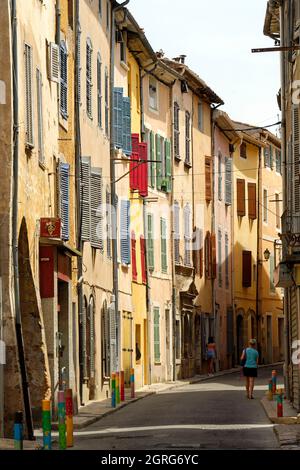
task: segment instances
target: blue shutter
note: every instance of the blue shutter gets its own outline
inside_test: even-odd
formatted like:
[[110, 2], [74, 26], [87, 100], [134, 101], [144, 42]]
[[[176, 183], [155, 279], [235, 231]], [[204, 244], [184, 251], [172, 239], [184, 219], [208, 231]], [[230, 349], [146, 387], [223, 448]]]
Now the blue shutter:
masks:
[[65, 163], [60, 163], [59, 167], [60, 183], [60, 209], [62, 225], [62, 240], [69, 240], [69, 185], [69, 181], [70, 165]]
[[60, 108], [61, 114], [65, 120], [66, 119], [68, 118], [68, 108], [67, 104], [68, 86], [67, 59], [67, 51], [66, 46], [64, 41], [61, 41], [60, 48]]
[[123, 146], [122, 144], [123, 151], [127, 156], [131, 155], [132, 148], [131, 139], [131, 115], [130, 98], [128, 97], [123, 97], [123, 136], [122, 138], [123, 142]]
[[121, 200], [121, 211], [120, 218], [121, 216], [120, 225], [120, 233], [121, 241], [120, 239], [121, 247], [121, 263], [129, 265], [130, 263], [130, 217], [129, 211], [130, 209], [130, 201], [126, 200]]
[[114, 135], [113, 136], [114, 146], [117, 148], [122, 148], [123, 144], [123, 88], [114, 88], [113, 112], [113, 131]]

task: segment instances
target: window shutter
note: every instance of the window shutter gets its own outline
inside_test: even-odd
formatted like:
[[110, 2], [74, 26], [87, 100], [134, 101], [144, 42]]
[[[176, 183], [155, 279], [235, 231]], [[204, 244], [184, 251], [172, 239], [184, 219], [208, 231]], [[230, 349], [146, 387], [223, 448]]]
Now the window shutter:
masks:
[[211, 158], [209, 157], [205, 157], [205, 197], [207, 202], [211, 201], [212, 199], [212, 175]]
[[130, 201], [126, 200], [121, 200], [121, 218], [120, 225], [121, 247], [121, 261], [123, 264], [130, 265], [130, 213], [129, 215], [130, 207]]
[[218, 198], [221, 202], [222, 198], [222, 157], [221, 153], [219, 153], [218, 158]]
[[139, 159], [143, 161], [145, 161], [146, 162], [142, 164], [140, 163], [138, 168], [139, 170], [138, 175], [139, 173], [139, 190], [140, 196], [145, 197], [149, 196], [148, 195], [148, 172], [147, 153], [148, 155], [147, 148], [147, 143], [144, 142], [139, 144]]
[[191, 216], [190, 206], [187, 204], [184, 209], [184, 232], [185, 252], [184, 263], [187, 267], [191, 265], [191, 241], [190, 220], [190, 214]]
[[130, 189], [133, 190], [138, 190], [139, 188], [139, 168], [138, 164], [139, 156], [139, 134], [133, 134], [131, 135], [132, 143], [132, 149], [130, 167]]
[[237, 179], [237, 215], [240, 216], [245, 216], [245, 209], [246, 211], [245, 204], [245, 180], [241, 179]]
[[[122, 148], [123, 144], [123, 88], [114, 88], [113, 113], [113, 128], [114, 134], [113, 138], [114, 142], [114, 146], [117, 148]], [[108, 113], [107, 118], [108, 120]]]
[[226, 288], [229, 288], [229, 240], [227, 232], [225, 235], [225, 282]]
[[110, 342], [110, 346], [109, 350], [110, 354], [109, 359], [110, 357], [110, 366], [111, 372], [116, 371], [117, 367], [117, 337], [116, 312], [114, 307], [114, 303], [108, 308], [109, 318], [109, 330]]
[[180, 136], [179, 125], [179, 107], [177, 103], [175, 101], [174, 106], [174, 154], [175, 158], [180, 159], [179, 136]]
[[154, 237], [153, 216], [152, 214], [148, 214], [147, 219], [147, 261], [148, 269], [152, 271], [154, 270]]
[[98, 125], [101, 129], [102, 127], [102, 63], [100, 54], [98, 54], [97, 61], [97, 97]]
[[216, 257], [216, 236], [215, 234], [211, 234], [210, 240], [211, 252], [211, 277], [212, 279], [216, 279], [216, 264], [217, 266]]
[[30, 147], [34, 146], [33, 121], [33, 100], [32, 85], [33, 87], [32, 78], [33, 62], [32, 51], [32, 47], [25, 43], [25, 103], [26, 125], [26, 145]]
[[60, 76], [59, 73], [59, 58], [60, 54], [59, 47], [56, 43], [51, 42], [49, 45], [48, 52], [48, 72], [49, 70], [48, 76], [49, 80], [54, 82], [59, 83]]
[[200, 230], [200, 240], [199, 257], [199, 265], [200, 263], [199, 272], [200, 278], [204, 277], [203, 276], [203, 264], [204, 258], [203, 254], [204, 254], [203, 234], [203, 230], [201, 228]]
[[179, 205], [176, 201], [174, 204], [174, 242], [175, 258], [175, 262], [176, 264], [180, 264], [180, 220], [179, 222], [180, 209]]
[[68, 119], [68, 72], [67, 68], [68, 64], [67, 59], [67, 50], [65, 42], [61, 40], [60, 47], [60, 108], [61, 114], [64, 119]]
[[154, 362], [159, 364], [160, 360], [160, 319], [159, 308], [155, 307], [154, 308], [154, 323], [153, 321], [154, 327]]
[[107, 258], [111, 258], [112, 253], [111, 252], [111, 240], [112, 236], [111, 229], [112, 231], [111, 224], [111, 197], [108, 187], [106, 190], [106, 224], [107, 244]]
[[156, 189], [161, 190], [162, 175], [162, 171], [161, 152], [161, 138], [159, 134], [156, 134]]
[[167, 241], [166, 224], [166, 220], [162, 218], [160, 219], [161, 239], [161, 269], [163, 273], [167, 273]]
[[92, 117], [92, 85], [93, 87], [92, 80], [92, 45], [90, 39], [88, 39], [86, 45], [86, 105], [87, 113], [89, 117]]
[[77, 77], [76, 90], [78, 103], [81, 104], [81, 29], [79, 24], [78, 28], [78, 32], [76, 40], [77, 41], [76, 48], [76, 59]]
[[155, 186], [155, 173], [156, 169], [155, 158], [155, 147], [154, 138], [154, 134], [151, 130], [150, 135], [150, 154], [151, 164], [150, 162], [151, 167], [150, 184], [150, 185], [153, 189]]
[[269, 147], [265, 147], [264, 150], [264, 166], [266, 167], [270, 167], [270, 160]]
[[133, 230], [131, 233], [131, 250], [132, 268], [132, 277], [133, 281], [137, 281], [137, 273], [136, 254], [136, 240], [135, 233]]
[[128, 97], [123, 97], [123, 127], [122, 144], [123, 152], [128, 156], [130, 155], [132, 150], [131, 145], [131, 111], [130, 98]]
[[293, 193], [294, 197], [293, 204], [293, 209], [295, 213], [300, 213], [300, 174], [299, 170], [300, 162], [300, 145], [299, 122], [299, 109], [298, 105], [294, 105], [292, 113], [293, 139], [293, 166], [292, 164], [293, 172]]
[[247, 144], [244, 142], [243, 142], [240, 147], [240, 157], [246, 159], [247, 157]]
[[109, 136], [109, 93], [109, 80], [108, 71], [106, 67], [105, 69], [105, 132], [106, 136]]
[[212, 272], [211, 255], [212, 255], [211, 250], [211, 237], [210, 232], [208, 232], [206, 233], [205, 242], [205, 276], [207, 279], [211, 279]]
[[69, 192], [69, 183], [70, 165], [65, 163], [59, 163], [60, 189], [60, 210], [62, 226], [62, 240], [69, 240], [69, 199], [70, 201]]
[[185, 163], [190, 164], [191, 164], [190, 151], [190, 116], [189, 112], [186, 112], [185, 117], [185, 134], [186, 146]]
[[221, 230], [218, 230], [218, 275], [219, 287], [222, 287], [222, 234]]
[[167, 188], [167, 192], [170, 193], [171, 193], [172, 189], [172, 177], [171, 158], [171, 142], [168, 140], [166, 140], [165, 143], [165, 164], [166, 172]]
[[141, 261], [142, 279], [143, 284], [146, 284], [147, 282], [146, 269], [146, 258], [145, 245], [145, 241], [144, 236], [141, 235], [140, 238], [140, 245]]
[[80, 199], [81, 205], [81, 237], [83, 241], [90, 241], [91, 225], [91, 192], [90, 188], [91, 178], [91, 161], [90, 157], [82, 157], [81, 170], [81, 195]]
[[227, 205], [231, 205], [232, 203], [232, 158], [226, 158], [225, 163], [225, 204]]
[[249, 219], [256, 219], [256, 184], [254, 183], [248, 183], [248, 213]]
[[40, 163], [44, 163], [44, 150], [43, 129], [43, 102], [42, 89], [43, 85], [42, 80], [42, 75], [39, 69], [38, 68], [36, 72], [37, 86], [37, 105], [38, 127], [38, 151], [39, 161]]
[[245, 287], [251, 287], [252, 279], [252, 252], [250, 251], [243, 251], [242, 254], [242, 286]]
[[269, 148], [270, 160], [270, 168], [273, 169], [273, 148], [270, 144]]
[[280, 173], [281, 175], [281, 151], [278, 149], [277, 148], [275, 152], [276, 156], [276, 172]]
[[90, 185], [91, 191], [91, 246], [102, 251], [103, 251], [103, 212], [102, 203], [102, 170], [99, 168], [92, 168], [91, 173], [91, 181]]

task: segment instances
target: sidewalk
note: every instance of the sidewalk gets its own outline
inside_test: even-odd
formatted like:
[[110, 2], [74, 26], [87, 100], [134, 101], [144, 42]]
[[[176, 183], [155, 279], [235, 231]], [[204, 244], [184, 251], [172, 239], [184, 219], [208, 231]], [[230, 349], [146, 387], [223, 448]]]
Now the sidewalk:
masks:
[[[42, 450], [41, 443], [40, 443], [36, 441], [25, 441], [24, 439], [23, 444], [23, 450]], [[0, 450], [14, 450], [14, 440], [12, 439], [8, 439], [0, 438]]]

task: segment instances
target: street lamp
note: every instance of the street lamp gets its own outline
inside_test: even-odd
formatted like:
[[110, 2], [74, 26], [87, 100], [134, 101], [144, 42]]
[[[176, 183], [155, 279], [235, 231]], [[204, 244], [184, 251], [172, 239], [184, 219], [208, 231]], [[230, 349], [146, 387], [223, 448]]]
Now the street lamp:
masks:
[[266, 248], [264, 252], [264, 256], [266, 262], [267, 261], [271, 258], [270, 257], [271, 254], [268, 248]]

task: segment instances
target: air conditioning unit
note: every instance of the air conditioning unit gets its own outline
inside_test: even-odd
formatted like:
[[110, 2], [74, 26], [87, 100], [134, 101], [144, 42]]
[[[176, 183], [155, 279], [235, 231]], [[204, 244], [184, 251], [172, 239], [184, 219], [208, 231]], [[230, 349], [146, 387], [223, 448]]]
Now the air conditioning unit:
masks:
[[49, 80], [54, 82], [59, 83], [60, 79], [60, 52], [59, 47], [56, 43], [50, 42], [48, 48], [48, 76]]

